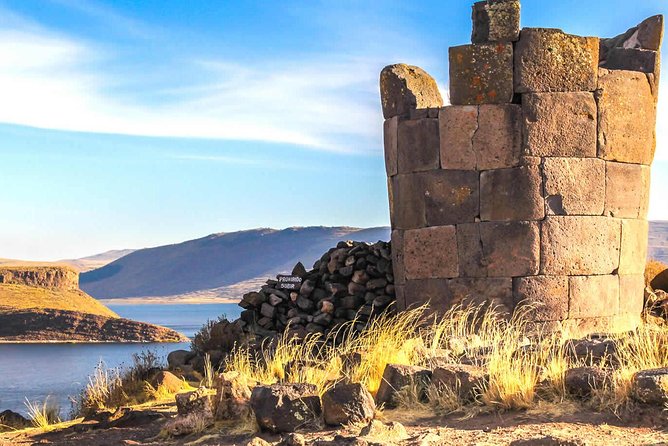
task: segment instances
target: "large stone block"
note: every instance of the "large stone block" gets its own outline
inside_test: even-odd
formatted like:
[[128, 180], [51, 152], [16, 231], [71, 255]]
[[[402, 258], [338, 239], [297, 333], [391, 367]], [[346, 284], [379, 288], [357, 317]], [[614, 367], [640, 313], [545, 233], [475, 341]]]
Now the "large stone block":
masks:
[[407, 279], [449, 278], [459, 276], [457, 253], [456, 227], [452, 226], [442, 226], [404, 231], [404, 261]]
[[393, 229], [412, 229], [424, 227], [425, 223], [424, 192], [423, 194], [421, 178], [418, 174], [399, 174], [389, 180], [391, 187], [391, 220]]
[[620, 288], [619, 311], [620, 315], [626, 314], [637, 317], [640, 317], [644, 306], [644, 296], [645, 282], [643, 274], [637, 275], [619, 275]]
[[593, 91], [597, 88], [597, 76], [599, 57], [599, 39], [592, 37], [583, 37], [566, 34], [557, 29], [525, 28], [521, 31], [520, 38], [515, 47], [514, 77], [515, 93], [544, 92]]
[[611, 216], [622, 218], [642, 218], [648, 206], [649, 194], [650, 172], [650, 167], [641, 165], [611, 162], [606, 162], [606, 191], [605, 214]]
[[601, 39], [601, 50], [600, 59], [602, 64], [606, 63], [609, 51], [614, 48], [631, 49], [643, 49], [656, 51], [660, 50], [663, 34], [663, 15], [656, 15], [646, 19], [638, 25], [628, 30], [624, 33], [613, 38]]
[[459, 278], [450, 280], [447, 284], [449, 299], [451, 305], [472, 306], [488, 305], [496, 308], [500, 313], [507, 314], [513, 313], [514, 305], [511, 278]]
[[601, 69], [599, 74], [598, 109], [598, 156], [606, 160], [649, 165], [653, 160], [656, 144], [655, 128], [656, 124], [656, 106], [651, 86], [646, 74], [638, 72]]
[[473, 145], [476, 156], [478, 170], [485, 170], [512, 167], [519, 165], [521, 151], [522, 137], [522, 109], [519, 105], [505, 104], [501, 105], [483, 105], [479, 106], [478, 129], [473, 138]]
[[480, 1], [473, 4], [472, 22], [473, 20], [472, 43], [499, 42], [509, 42], [518, 40], [520, 31], [520, 4], [519, 0], [507, 0], [503, 1], [494, 0], [490, 1]]
[[470, 105], [488, 103], [496, 104], [513, 102], [513, 44], [496, 43], [498, 44], [476, 44], [453, 47], [449, 49], [450, 71], [450, 100], [453, 105]]
[[520, 162], [521, 148], [521, 132], [522, 112], [519, 106], [510, 104], [492, 105], [487, 104], [476, 107], [472, 106], [452, 106], [444, 108], [440, 115], [441, 143], [441, 164], [444, 169], [484, 170], [517, 166]]
[[448, 170], [438, 170], [422, 174], [423, 187], [424, 193], [426, 222], [427, 226], [440, 226], [475, 221], [479, 214], [479, 173], [474, 171]]
[[405, 273], [404, 256], [403, 252], [404, 248], [404, 230], [393, 230], [391, 234], [392, 261], [394, 280], [395, 285], [403, 285], [405, 282]]
[[481, 203], [481, 220], [489, 221], [541, 220], [545, 216], [544, 201], [542, 197], [542, 178], [539, 165], [526, 165], [514, 168], [493, 170], [482, 172], [480, 189]]
[[408, 116], [413, 109], [432, 108], [442, 107], [443, 103], [437, 83], [432, 77], [419, 67], [402, 64], [386, 66], [380, 74], [380, 92], [384, 118], [387, 119], [396, 116]]
[[621, 221], [621, 246], [619, 272], [620, 275], [643, 275], [645, 268], [647, 256], [648, 241], [649, 223], [645, 220], [636, 220], [638, 219], [628, 220], [625, 219]]
[[593, 94], [589, 92], [581, 92], [565, 93], [531, 93], [522, 95], [522, 102], [524, 121], [524, 153], [531, 156], [593, 157], [597, 157], [597, 106]]
[[387, 176], [395, 176], [398, 172], [398, 163], [397, 159], [398, 153], [398, 124], [399, 120], [397, 116], [384, 121], [384, 151], [386, 170]]
[[443, 312], [450, 308], [452, 304], [451, 295], [449, 291], [449, 279], [422, 279], [420, 280], [407, 280], [404, 290], [405, 301], [407, 309], [415, 308], [427, 304], [435, 311], [439, 311]]
[[442, 108], [439, 115], [440, 135], [441, 166], [445, 169], [451, 169], [474, 170], [477, 168], [477, 155], [473, 145], [473, 138], [479, 128], [478, 119], [479, 106], [450, 106]]
[[594, 158], [544, 158], [543, 171], [545, 186], [546, 212], [550, 215], [603, 215], [606, 194], [605, 187], [606, 170], [605, 161]]
[[568, 319], [560, 322], [559, 328], [562, 332], [567, 333], [570, 338], [580, 338], [592, 333], [619, 333], [626, 332], [636, 329], [640, 321], [640, 316], [624, 315], [613, 315], [615, 316]]
[[514, 279], [514, 297], [516, 305], [524, 305], [528, 306], [527, 310], [532, 320], [539, 321], [557, 321], [566, 319], [568, 316], [569, 294], [569, 278], [565, 276], [536, 276], [532, 277], [520, 277]]
[[432, 170], [440, 168], [440, 150], [439, 127], [438, 119], [426, 118], [428, 119], [406, 120], [399, 122], [398, 127], [398, 142], [397, 146], [398, 154], [398, 173], [407, 173]]
[[539, 270], [540, 256], [540, 234], [538, 222], [485, 222], [457, 225], [457, 236], [460, 270], [460, 275], [467, 277], [511, 277], [537, 274]]
[[620, 220], [599, 216], [548, 216], [542, 224], [541, 233], [541, 274], [548, 275], [570, 275], [611, 274], [619, 267], [621, 228]]
[[660, 53], [656, 51], [636, 48], [613, 48], [608, 51], [606, 62], [603, 67], [613, 70], [622, 70], [635, 71], [654, 74], [658, 75], [660, 71]]
[[619, 281], [618, 276], [612, 275], [597, 275], [593, 276], [575, 276], [569, 278], [569, 318], [575, 319], [580, 318], [615, 316], [619, 313]]

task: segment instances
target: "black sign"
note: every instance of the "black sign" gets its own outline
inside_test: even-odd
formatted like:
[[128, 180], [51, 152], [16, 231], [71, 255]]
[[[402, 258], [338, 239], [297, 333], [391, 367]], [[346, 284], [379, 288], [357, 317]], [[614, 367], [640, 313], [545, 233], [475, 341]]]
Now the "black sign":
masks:
[[297, 276], [287, 275], [280, 275], [276, 277], [278, 281], [277, 289], [282, 290], [298, 291], [302, 284], [302, 278]]

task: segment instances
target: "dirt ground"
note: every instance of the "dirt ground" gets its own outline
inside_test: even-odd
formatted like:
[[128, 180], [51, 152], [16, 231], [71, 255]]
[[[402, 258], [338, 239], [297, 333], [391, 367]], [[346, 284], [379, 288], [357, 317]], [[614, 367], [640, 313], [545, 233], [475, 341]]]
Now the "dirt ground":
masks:
[[[525, 444], [546, 445], [584, 445], [588, 446], [629, 445], [668, 445], [668, 412], [655, 409], [641, 409], [620, 419], [612, 414], [593, 413], [578, 406], [561, 405], [550, 409], [543, 408], [540, 412], [518, 412], [481, 415], [468, 419], [455, 416], [435, 417], [425, 412], [386, 411], [381, 416], [383, 421], [398, 421], [405, 426], [410, 438], [403, 440], [385, 438], [381, 439], [363, 438], [370, 445], [390, 444], [407, 445], [490, 445], [507, 445], [516, 440], [536, 439], [550, 436], [559, 439], [562, 443], [546, 441]], [[254, 435], [226, 435], [223, 430], [214, 428], [209, 431], [180, 438], [165, 438], [160, 432], [165, 419], [175, 414], [173, 404], [138, 409], [134, 416], [124, 425], [103, 429], [93, 429], [94, 424], [76, 424], [57, 430], [45, 433], [35, 429], [19, 432], [0, 434], [0, 446], [19, 445], [87, 445], [91, 446], [134, 445], [212, 446], [245, 445]], [[327, 440], [334, 444], [350, 444], [340, 438], [334, 439], [336, 435], [354, 437], [359, 435], [360, 427], [350, 426], [340, 429], [302, 432], [308, 444], [318, 445], [319, 441]], [[281, 436], [262, 434], [262, 438], [274, 444], [281, 442]]]

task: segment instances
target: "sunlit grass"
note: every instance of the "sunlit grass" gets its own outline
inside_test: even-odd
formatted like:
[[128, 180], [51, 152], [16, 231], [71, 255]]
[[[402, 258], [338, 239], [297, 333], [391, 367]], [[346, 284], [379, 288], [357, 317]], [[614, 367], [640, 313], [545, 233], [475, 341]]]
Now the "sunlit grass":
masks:
[[24, 403], [27, 409], [29, 417], [34, 426], [45, 431], [49, 430], [52, 426], [61, 422], [60, 415], [60, 406], [47, 397], [42, 403], [38, 402], [32, 402], [27, 399]]

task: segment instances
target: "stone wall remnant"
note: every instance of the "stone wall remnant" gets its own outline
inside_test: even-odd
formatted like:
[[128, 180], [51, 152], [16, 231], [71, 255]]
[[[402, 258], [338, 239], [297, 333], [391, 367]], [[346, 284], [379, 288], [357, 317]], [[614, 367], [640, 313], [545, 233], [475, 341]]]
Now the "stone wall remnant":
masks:
[[647, 213], [651, 164], [654, 156], [660, 49], [663, 32], [663, 16], [652, 17], [612, 39], [576, 36], [557, 29], [519, 28], [519, 0], [487, 0], [474, 3], [472, 43], [450, 48], [450, 105], [442, 107], [434, 90], [436, 83], [425, 71], [404, 65], [388, 66], [381, 76], [385, 147], [392, 228], [392, 250], [397, 306], [401, 309], [429, 302], [433, 310], [442, 312], [458, 304], [493, 304], [509, 314], [522, 305], [532, 305], [532, 320], [550, 328], [565, 328], [584, 333], [628, 330], [638, 325], [643, 299], [643, 271], [647, 248]]

